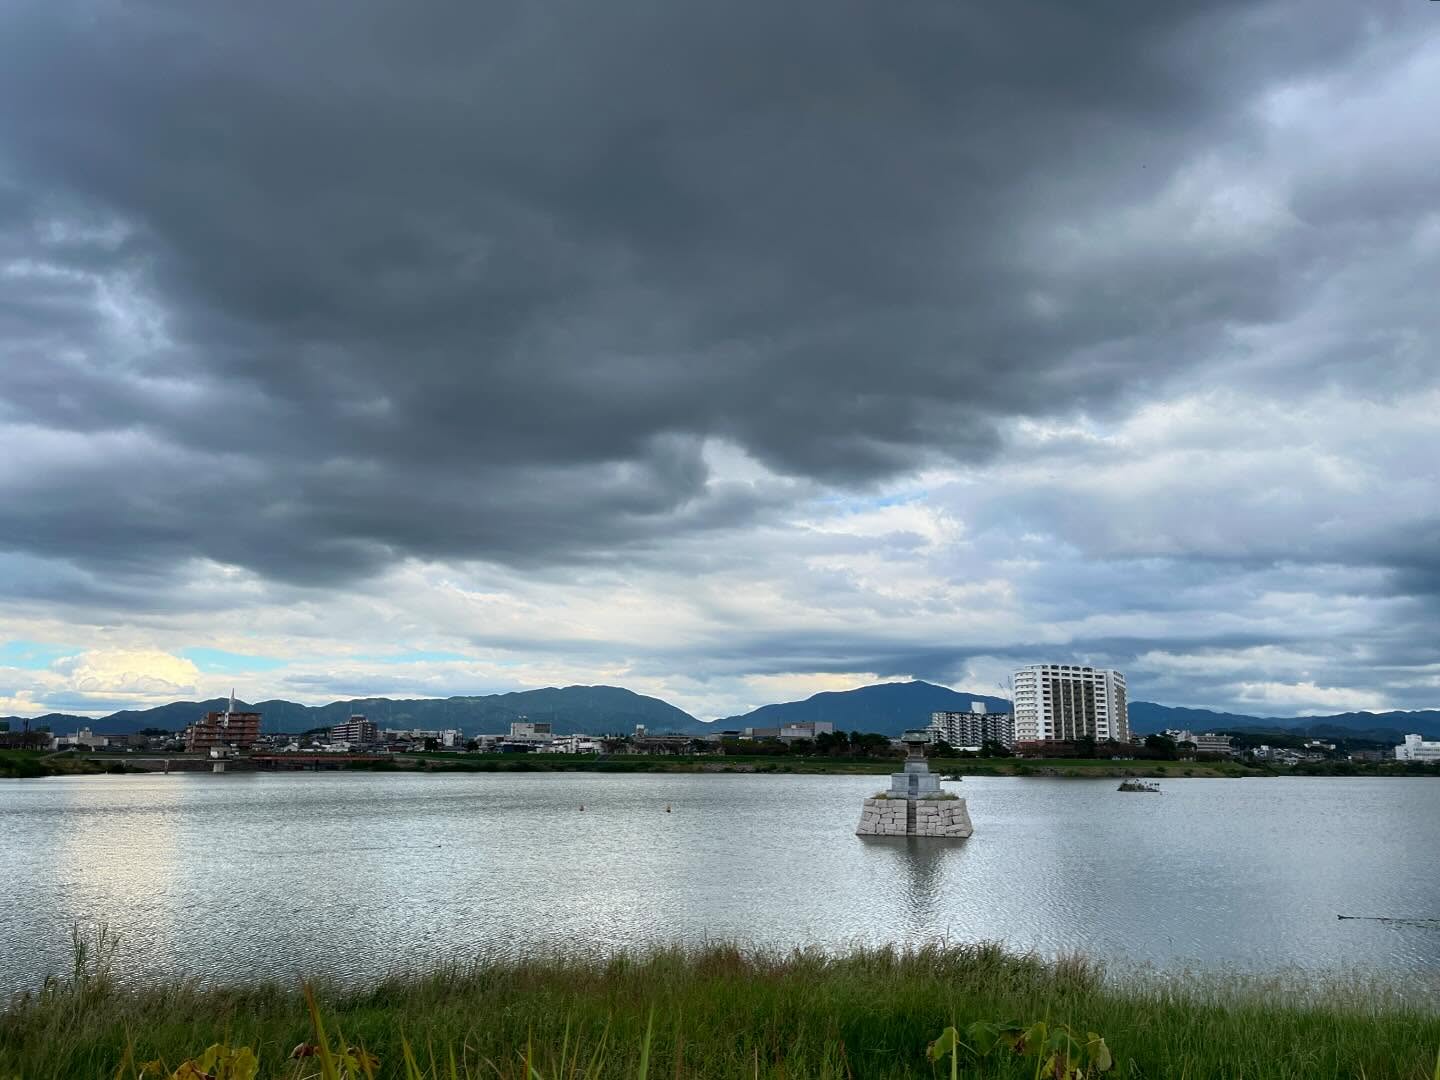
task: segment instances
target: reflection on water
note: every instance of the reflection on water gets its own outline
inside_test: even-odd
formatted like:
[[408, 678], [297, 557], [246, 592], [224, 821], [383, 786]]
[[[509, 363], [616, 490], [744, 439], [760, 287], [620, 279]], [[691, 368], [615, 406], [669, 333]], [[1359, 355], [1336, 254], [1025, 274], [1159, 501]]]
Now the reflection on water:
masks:
[[1440, 927], [1336, 919], [1337, 914], [1440, 917], [1440, 877], [1421, 853], [1440, 816], [1440, 783], [1422, 779], [1187, 780], [1166, 782], [1162, 797], [1117, 794], [1112, 781], [970, 779], [964, 785], [977, 834], [967, 841], [853, 836], [861, 802], [874, 778], [718, 775], [233, 775], [62, 778], [0, 783], [0, 870], [12, 894], [0, 910], [0, 990], [22, 987], [63, 966], [70, 921], [109, 922], [122, 936], [122, 963], [132, 972], [181, 972], [230, 977], [309, 973], [348, 977], [468, 955], [504, 954], [531, 948], [604, 949], [664, 941], [732, 940], [770, 945], [992, 940], [1048, 953], [1079, 950], [1122, 963], [1213, 968], [1360, 968], [1414, 972], [1440, 969]]
[[[112, 921], [114, 910], [146, 909], [156, 892], [176, 889], [190, 866], [183, 858], [181, 834], [186, 817], [181, 789], [175, 786], [152, 788], [131, 799], [123, 788], [118, 793], [123, 797], [98, 804], [84, 785], [62, 784], [57, 786], [54, 839], [45, 854], [68, 909], [77, 921], [90, 924]], [[172, 963], [179, 954], [179, 922], [183, 912], [175, 905], [156, 906], [143, 928], [132, 934], [131, 947], [145, 949], [157, 962]]]
[[[945, 865], [963, 860], [966, 841], [913, 837], [865, 836], [856, 839], [867, 847], [888, 853], [888, 866], [884, 872], [892, 875], [900, 887], [902, 900], [901, 910], [909, 939], [916, 940], [943, 936], [947, 930], [942, 895]], [[961, 872], [957, 866], [950, 873]]]

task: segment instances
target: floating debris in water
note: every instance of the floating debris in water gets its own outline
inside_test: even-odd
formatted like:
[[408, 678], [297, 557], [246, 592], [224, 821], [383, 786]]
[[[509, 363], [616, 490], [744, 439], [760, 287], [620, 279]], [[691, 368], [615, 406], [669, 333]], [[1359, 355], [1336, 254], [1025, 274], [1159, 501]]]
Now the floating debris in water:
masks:
[[1372, 916], [1359, 916], [1338, 914], [1336, 919], [1341, 920], [1375, 921], [1391, 924], [1435, 926], [1440, 926], [1440, 918], [1426, 917], [1394, 917]]

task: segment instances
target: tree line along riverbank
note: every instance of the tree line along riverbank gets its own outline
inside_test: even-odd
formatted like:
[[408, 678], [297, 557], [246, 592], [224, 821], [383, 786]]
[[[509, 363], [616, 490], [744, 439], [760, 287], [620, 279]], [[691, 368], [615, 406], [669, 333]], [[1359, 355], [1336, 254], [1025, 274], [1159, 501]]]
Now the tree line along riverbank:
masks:
[[[639, 772], [848, 775], [887, 775], [899, 767], [898, 759], [887, 757], [858, 758], [787, 755], [588, 755], [469, 753], [406, 753], [361, 760], [337, 758], [333, 767], [366, 772], [558, 772], [635, 773]], [[1086, 778], [1186, 778], [1304, 776], [1440, 777], [1440, 763], [1385, 761], [1373, 762], [1319, 761], [1284, 767], [1219, 760], [1189, 761], [1066, 758], [939, 758], [930, 758], [931, 770], [950, 776], [1024, 776]], [[91, 754], [0, 751], [0, 778], [36, 778], [44, 776], [154, 772], [154, 768], [137, 768], [125, 753]], [[243, 759], [230, 765], [232, 771], [245, 767]], [[172, 761], [186, 760], [180, 755], [171, 755]]]
[[[861, 1078], [1057, 1076], [1057, 1053], [1088, 1076], [1297, 1078], [1350, 1076], [1434, 1080], [1440, 1067], [1440, 1020], [1433, 995], [1358, 979], [1300, 982], [1284, 978], [1115, 976], [1080, 958], [1048, 961], [986, 945], [784, 953], [725, 946], [602, 955], [482, 961], [423, 974], [377, 978], [355, 988], [315, 986], [311, 1001], [297, 984], [217, 985], [204, 980], [124, 984], [112, 974], [110, 943], [85, 944], [72, 972], [11, 999], [0, 1014], [0, 1076], [45, 1080], [64, 1077], [298, 1078], [338, 1076], [543, 1080], [562, 1077]], [[955, 1029], [954, 1053], [933, 1062], [926, 1050], [949, 1028]]]
[[[354, 762], [350, 767], [360, 770], [462, 772], [532, 772], [539, 771], [804, 774], [825, 775], [889, 775], [903, 764], [896, 758], [856, 758], [742, 755], [679, 755], [443, 754], [405, 754], [372, 762]], [[1440, 765], [1433, 763], [1389, 762], [1312, 762], [1289, 768], [1248, 764], [1232, 761], [1175, 761], [1067, 758], [937, 758], [929, 758], [930, 769], [945, 776], [1117, 777], [1172, 778], [1293, 776], [1440, 776]]]
[[126, 766], [122, 757], [118, 754], [106, 760], [94, 759], [72, 753], [55, 754], [35, 751], [0, 750], [0, 779], [25, 779], [64, 775], [122, 774], [139, 771]]
[[[578, 755], [414, 755], [397, 757], [393, 762], [355, 763], [355, 768], [394, 771], [409, 769], [445, 772], [521, 772], [544, 771], [708, 773], [843, 775], [887, 775], [896, 771], [903, 763], [894, 759], [805, 758], [790, 756], [671, 756], [620, 755], [605, 757]], [[1164, 763], [1071, 759], [936, 759], [930, 759], [930, 769], [948, 776], [1216, 776], [1264, 775], [1263, 771], [1224, 763]]]

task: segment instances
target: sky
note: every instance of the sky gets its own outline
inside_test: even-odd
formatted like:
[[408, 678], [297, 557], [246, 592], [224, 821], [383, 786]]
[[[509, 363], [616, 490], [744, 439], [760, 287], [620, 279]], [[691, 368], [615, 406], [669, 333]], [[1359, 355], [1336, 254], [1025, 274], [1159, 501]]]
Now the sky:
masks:
[[357, 696], [438, 696], [576, 683], [622, 684], [710, 719], [813, 693], [912, 677], [992, 694], [1018, 664], [1074, 661], [1121, 668], [1136, 699], [1268, 715], [1440, 706], [1440, 139], [1440, 5], [1403, 2], [1116, 2], [487, 0], [269, 5], [60, 0], [0, 5], [0, 714], [99, 713], [227, 693], [314, 703]]

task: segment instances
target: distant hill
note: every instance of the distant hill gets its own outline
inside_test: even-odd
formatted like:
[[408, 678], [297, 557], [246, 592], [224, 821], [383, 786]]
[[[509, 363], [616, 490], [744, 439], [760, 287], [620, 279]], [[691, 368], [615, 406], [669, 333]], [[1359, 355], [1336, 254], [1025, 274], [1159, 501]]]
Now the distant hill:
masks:
[[312, 708], [284, 701], [259, 702], [266, 729], [292, 731], [337, 724], [353, 713], [362, 713], [383, 727], [440, 729], [457, 727], [469, 734], [504, 732], [517, 719], [552, 722], [557, 733], [592, 733], [630, 732], [636, 724], [645, 724], [651, 731], [688, 732], [705, 730], [704, 725], [690, 714], [657, 698], [640, 695], [623, 688], [608, 686], [573, 686], [561, 688], [552, 687], [493, 695], [453, 697], [442, 699], [354, 699]]
[[[250, 704], [237, 699], [235, 708], [262, 712], [262, 730], [295, 732], [336, 725], [353, 713], [362, 713], [382, 727], [438, 729], [457, 728], [468, 734], [505, 732], [513, 720], [551, 721], [558, 733], [591, 733], [630, 732], [636, 724], [645, 724], [650, 731], [688, 733], [709, 730], [708, 726], [682, 710], [659, 699], [612, 686], [570, 686], [489, 695], [426, 699], [363, 698], [312, 706], [276, 699]], [[32, 719], [32, 727], [47, 722], [56, 733], [67, 733], [86, 725], [99, 734], [125, 734], [152, 727], [178, 731], [207, 711], [223, 711], [228, 699], [219, 698], [196, 702], [176, 702], [144, 710], [126, 710], [97, 719], [59, 715]], [[18, 730], [21, 720], [11, 719], [12, 729]]]
[[1342, 729], [1353, 733], [1367, 731], [1399, 734], [1418, 733], [1429, 739], [1440, 739], [1440, 710], [1417, 710], [1413, 711], [1392, 711], [1380, 713], [1356, 712], [1299, 718], [1286, 723], [1292, 728], [1302, 727], [1308, 732], [1319, 735], [1330, 729]]
[[[820, 693], [801, 701], [767, 705], [750, 712], [716, 722], [724, 729], [830, 719], [838, 729], [874, 731], [896, 736], [909, 727], [925, 726], [932, 711], [967, 711], [972, 701], [984, 702], [991, 711], [1009, 711], [1010, 705], [1005, 699], [950, 689], [921, 681], [876, 684], [849, 691]], [[1168, 729], [1278, 731], [1317, 737], [1348, 737], [1397, 742], [1402, 734], [1415, 731], [1428, 738], [1440, 738], [1440, 711], [1357, 713], [1295, 717], [1266, 717], [1133, 701], [1128, 704], [1131, 731], [1148, 734]]]
[[[837, 729], [898, 735], [907, 728], [925, 726], [932, 711], [969, 711], [972, 702], [983, 702], [990, 711], [1009, 711], [1006, 699], [956, 690], [922, 681], [877, 684], [841, 692], [824, 692], [799, 701], [766, 705], [744, 714], [706, 723], [660, 699], [612, 686], [553, 687], [500, 694], [429, 699], [361, 698], [312, 707], [279, 699], [235, 705], [263, 713], [263, 730], [296, 732], [338, 724], [352, 713], [362, 713], [383, 727], [439, 729], [458, 728], [470, 735], [503, 732], [519, 717], [551, 722], [558, 734], [629, 732], [639, 723], [653, 732], [693, 733], [817, 720], [833, 722]], [[1316, 737], [1349, 737], [1398, 742], [1401, 735], [1415, 731], [1427, 738], [1440, 738], [1440, 710], [1375, 713], [1356, 712], [1296, 717], [1265, 717], [1132, 701], [1128, 707], [1133, 732], [1150, 733], [1167, 729], [1277, 731]], [[195, 702], [175, 702], [145, 710], [122, 711], [97, 719], [61, 714], [30, 718], [32, 728], [48, 726], [57, 733], [70, 733], [86, 725], [98, 733], [121, 734], [152, 728], [178, 731], [206, 711], [224, 710], [226, 698]], [[10, 730], [20, 730], [24, 720], [9, 716]]]
[[1133, 732], [1153, 733], [1169, 729], [1188, 729], [1196, 731], [1210, 731], [1220, 727], [1250, 727], [1264, 722], [1273, 727], [1276, 723], [1257, 716], [1220, 712], [1203, 709], [1167, 706], [1143, 701], [1131, 701], [1128, 706], [1129, 723]]
[[1147, 702], [1132, 702], [1128, 708], [1132, 731], [1152, 733], [1169, 729], [1186, 729], [1197, 732], [1218, 730], [1279, 731], [1316, 737], [1346, 737], [1398, 742], [1403, 733], [1418, 733], [1427, 738], [1440, 738], [1440, 710], [1394, 711], [1379, 713], [1360, 712], [1292, 717], [1269, 717], [1219, 712], [1202, 709], [1165, 706]]
[[0, 723], [8, 723], [10, 732], [21, 732], [27, 722], [31, 731], [48, 729], [55, 733], [67, 733], [83, 725], [93, 725], [94, 721], [89, 718], [60, 713], [48, 713], [43, 715], [25, 718], [12, 716], [0, 717]]
[[[217, 698], [200, 702], [180, 701], [144, 710], [123, 710], [99, 719], [87, 719], [80, 722], [98, 734], [130, 734], [147, 728], [171, 731], [179, 731], [206, 712], [225, 710], [228, 698]], [[237, 699], [234, 704], [237, 711], [253, 711], [253, 707]]]
[[717, 721], [716, 726], [726, 730], [753, 726], [767, 727], [809, 721], [831, 721], [837, 730], [873, 732], [897, 736], [908, 728], [925, 727], [933, 711], [969, 711], [972, 702], [983, 702], [990, 711], [1009, 711], [1011, 705], [1002, 698], [957, 691], [922, 681], [877, 684], [848, 691], [819, 693], [801, 701], [766, 705], [747, 713]]

